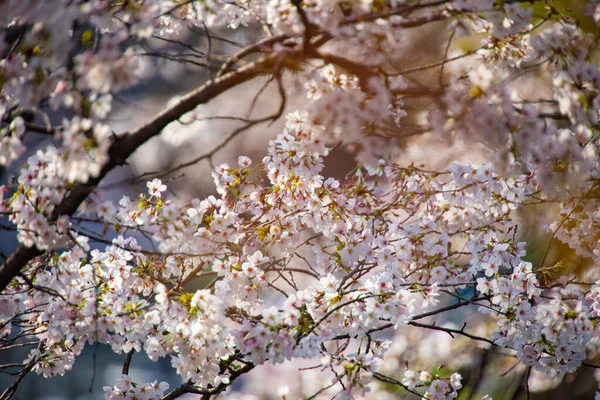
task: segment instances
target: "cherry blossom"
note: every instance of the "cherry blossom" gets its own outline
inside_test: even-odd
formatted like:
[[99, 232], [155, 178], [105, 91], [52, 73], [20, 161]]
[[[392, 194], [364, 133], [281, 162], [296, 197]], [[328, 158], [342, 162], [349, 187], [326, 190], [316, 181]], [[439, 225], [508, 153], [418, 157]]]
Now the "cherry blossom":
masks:
[[[122, 377], [104, 388], [105, 399], [175, 398], [186, 393], [237, 398], [234, 381], [282, 370], [285, 376], [263, 396], [351, 399], [389, 398], [396, 389], [426, 399], [456, 399], [472, 383], [469, 372], [485, 368], [474, 361], [490, 354], [510, 360], [528, 392], [533, 373], [557, 381], [581, 368], [598, 368], [600, 293], [599, 145], [600, 73], [595, 58], [596, 40], [573, 15], [549, 5], [541, 11], [526, 2], [470, 1], [222, 1], [55, 1], [10, 1], [0, 4], [0, 165], [11, 174], [0, 188], [0, 209], [20, 246], [0, 266], [0, 351], [23, 345], [30, 348], [17, 377], [32, 372], [48, 378], [73, 370], [86, 344], [103, 343], [125, 358]], [[166, 170], [141, 173], [128, 183], [145, 185], [143, 193], [113, 199], [102, 191], [108, 175], [167, 127], [177, 130], [198, 121], [199, 106], [259, 76], [268, 77], [244, 116], [207, 116], [244, 124], [198, 158]], [[207, 81], [138, 126], [120, 133], [110, 118], [123, 91], [144, 83], [143, 59], [154, 58], [205, 68]], [[251, 126], [273, 122], [277, 130], [260, 156], [237, 155], [229, 162], [213, 165], [213, 156]], [[166, 382], [135, 383], [126, 371], [134, 353], [144, 353], [150, 360], [168, 359], [183, 383], [171, 392]], [[179, 197], [170, 184], [180, 170], [208, 159], [215, 185], [215, 194], [193, 199]], [[404, 66], [406, 48], [440, 22], [442, 61]], [[254, 120], [255, 103], [270, 84], [278, 90], [275, 114]], [[326, 167], [340, 148], [353, 154], [356, 164], [345, 176], [332, 176]], [[538, 233], [524, 232], [531, 218], [539, 218], [547, 236], [540, 257]], [[582, 14], [598, 23], [598, 2], [588, 1]], [[407, 161], [415, 148], [425, 148], [427, 163]], [[294, 387], [300, 374], [308, 375], [317, 387]], [[567, 258], [554, 250], [559, 242], [573, 250]], [[476, 163], [468, 158], [477, 146], [486, 148]], [[435, 146], [460, 148], [462, 154], [431, 150]], [[20, 379], [1, 396], [13, 397]], [[193, 33], [205, 49], [189, 39]]]

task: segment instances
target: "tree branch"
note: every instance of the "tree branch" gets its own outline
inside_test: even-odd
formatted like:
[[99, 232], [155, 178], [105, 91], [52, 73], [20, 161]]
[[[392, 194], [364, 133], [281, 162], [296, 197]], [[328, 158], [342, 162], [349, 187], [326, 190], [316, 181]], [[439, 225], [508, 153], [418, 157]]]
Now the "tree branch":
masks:
[[135, 351], [134, 348], [127, 353], [126, 354], [126, 355], [122, 369], [122, 374], [127, 375], [129, 375], [129, 371], [132, 358], [133, 355]]

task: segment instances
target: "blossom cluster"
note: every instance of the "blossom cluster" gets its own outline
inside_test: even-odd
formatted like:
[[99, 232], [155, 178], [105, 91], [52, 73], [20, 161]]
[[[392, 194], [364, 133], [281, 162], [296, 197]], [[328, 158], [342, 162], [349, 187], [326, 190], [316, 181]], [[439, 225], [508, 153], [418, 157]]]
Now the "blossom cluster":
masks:
[[155, 381], [151, 383], [143, 385], [135, 384], [128, 375], [122, 375], [113, 388], [109, 386], [105, 387], [104, 386], [105, 398], [109, 400], [118, 400], [126, 398], [134, 398], [146, 400], [163, 398], [162, 397], [165, 391], [168, 390], [169, 386], [166, 382], [159, 383]]
[[435, 379], [429, 371], [422, 371], [418, 372], [413, 370], [408, 370], [404, 372], [402, 383], [410, 389], [414, 389], [418, 383], [426, 387], [425, 398], [436, 399], [454, 399], [457, 395], [457, 391], [462, 388], [462, 377], [457, 373], [452, 374], [449, 380], [449, 382], [445, 380]]
[[[574, 318], [566, 300], [542, 301], [541, 288], [530, 263], [524, 262], [524, 243], [514, 242], [514, 236], [501, 231], [515, 229], [509, 215], [528, 194], [530, 175], [514, 178], [498, 175], [490, 165], [477, 167], [456, 164], [446, 173], [435, 173], [381, 163], [375, 168], [357, 170], [346, 184], [320, 175], [325, 147], [314, 145], [317, 129], [295, 115], [285, 131], [273, 141], [261, 166], [270, 181], [266, 187], [253, 179], [251, 160], [241, 156], [238, 168], [222, 165], [214, 172], [220, 199], [210, 197], [181, 212], [161, 198], [166, 187], [158, 180], [148, 183], [148, 195], [142, 195], [137, 203], [124, 199], [114, 217], [121, 225], [154, 230], [165, 257], [145, 253], [133, 238], [118, 238], [103, 251], [89, 249], [85, 241], [51, 261], [45, 270], [30, 269], [28, 278], [18, 278], [8, 292], [14, 302], [32, 310], [52, 302], [27, 322], [44, 345], [44, 353], [34, 369], [46, 375], [61, 374], [70, 368], [86, 342], [106, 342], [117, 352], [143, 349], [152, 360], [169, 355], [179, 375], [200, 385], [228, 383], [233, 368], [223, 372], [221, 363], [244, 365], [239, 355], [252, 364], [279, 363], [288, 359], [321, 357], [321, 343], [335, 342], [339, 336], [362, 337], [386, 324], [397, 329], [438, 305], [441, 287], [475, 285], [488, 304], [475, 299], [483, 311], [498, 318], [498, 328], [491, 336], [497, 345], [515, 349], [522, 362], [559, 376], [581, 365], [591, 341], [593, 312], [583, 310]], [[350, 362], [339, 375], [348, 393], [368, 385], [368, 376], [375, 370], [365, 355], [337, 353], [328, 363]], [[435, 398], [453, 398], [457, 385], [429, 379], [426, 392]], [[198, 276], [214, 277], [208, 288], [188, 292], [183, 285]], [[26, 288], [31, 284], [48, 288], [31, 299]], [[583, 301], [583, 292], [570, 292], [574, 302]], [[465, 241], [462, 252], [452, 244], [458, 239]], [[6, 306], [3, 320], [11, 318], [12, 309]], [[469, 263], [462, 263], [463, 254], [471, 254]], [[305, 275], [304, 284], [295, 280], [299, 273]], [[386, 346], [372, 355], [382, 358]], [[307, 269], [297, 265], [303, 260], [309, 264]], [[572, 332], [561, 334], [567, 326], [572, 326]]]

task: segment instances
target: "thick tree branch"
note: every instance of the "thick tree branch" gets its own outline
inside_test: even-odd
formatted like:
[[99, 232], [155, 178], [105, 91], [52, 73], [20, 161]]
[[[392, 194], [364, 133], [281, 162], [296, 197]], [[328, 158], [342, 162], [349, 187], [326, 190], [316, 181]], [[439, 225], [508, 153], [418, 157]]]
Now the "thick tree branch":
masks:
[[[313, 57], [320, 59], [327, 63], [337, 66], [358, 77], [360, 85], [363, 91], [368, 92], [369, 90], [368, 80], [372, 77], [378, 77], [383, 78], [387, 76], [394, 76], [379, 72], [373, 71], [373, 70], [362, 64], [338, 55], [327, 53], [323, 53], [312, 49], [307, 52]], [[443, 93], [443, 88], [411, 87], [413, 88], [399, 89], [392, 91], [393, 95], [416, 96], [441, 96]]]
[[233, 66], [241, 59], [246, 56], [253, 53], [261, 51], [266, 48], [271, 47], [275, 43], [282, 42], [290, 37], [284, 34], [275, 36], [268, 37], [252, 45], [246, 47], [240, 50], [229, 58], [221, 67], [217, 75], [220, 76], [230, 71]]

